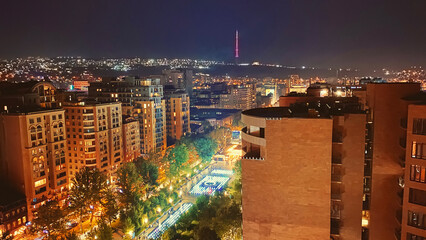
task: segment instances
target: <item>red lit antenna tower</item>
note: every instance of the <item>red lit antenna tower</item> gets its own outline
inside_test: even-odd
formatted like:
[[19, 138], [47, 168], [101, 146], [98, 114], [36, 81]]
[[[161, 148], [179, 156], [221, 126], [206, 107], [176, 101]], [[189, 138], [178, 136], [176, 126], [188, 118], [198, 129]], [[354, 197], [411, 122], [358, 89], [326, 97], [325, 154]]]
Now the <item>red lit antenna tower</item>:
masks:
[[239, 37], [238, 30], [236, 30], [235, 39], [235, 63], [238, 64], [239, 54]]

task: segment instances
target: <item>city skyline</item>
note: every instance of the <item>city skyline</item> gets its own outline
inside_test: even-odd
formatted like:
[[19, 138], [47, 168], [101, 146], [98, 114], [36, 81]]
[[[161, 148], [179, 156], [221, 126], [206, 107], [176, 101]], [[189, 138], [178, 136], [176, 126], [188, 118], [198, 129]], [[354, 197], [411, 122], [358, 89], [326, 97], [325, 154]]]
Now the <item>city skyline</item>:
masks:
[[7, 58], [30, 56], [61, 56], [114, 57], [191, 58], [221, 60], [233, 62], [235, 30], [239, 31], [240, 62], [260, 61], [294, 66], [379, 68], [388, 67], [401, 68], [414, 65], [421, 65], [426, 60], [422, 53], [426, 51], [426, 34], [422, 29], [422, 23], [426, 21], [426, 17], [421, 12], [426, 6], [424, 1], [388, 1], [385, 6], [379, 1], [348, 3], [335, 3], [331, 1], [319, 3], [308, 3], [304, 1], [284, 1], [262, 4], [251, 1], [247, 2], [237, 1], [233, 2], [219, 1], [212, 3], [202, 3], [188, 0], [183, 2], [170, 1], [142, 3], [134, 1], [126, 4], [93, 2], [89, 4], [85, 2], [62, 3], [52, 2], [37, 3], [26, 1], [5, 3], [5, 9], [10, 9], [0, 16], [0, 27], [8, 36], [0, 40], [0, 58]]

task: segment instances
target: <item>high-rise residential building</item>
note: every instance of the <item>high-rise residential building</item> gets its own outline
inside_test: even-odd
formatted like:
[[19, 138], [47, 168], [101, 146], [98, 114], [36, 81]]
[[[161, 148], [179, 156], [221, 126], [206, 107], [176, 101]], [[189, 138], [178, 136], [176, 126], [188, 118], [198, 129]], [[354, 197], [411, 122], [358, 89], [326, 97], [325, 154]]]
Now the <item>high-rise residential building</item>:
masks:
[[61, 200], [67, 196], [63, 193], [67, 190], [69, 180], [67, 172], [68, 166], [68, 162], [66, 158], [67, 147], [65, 129], [65, 121], [64, 110], [60, 109], [43, 109], [36, 106], [26, 107], [21, 106], [18, 111], [6, 111], [0, 114], [0, 166], [1, 176], [20, 192], [26, 195], [29, 222], [33, 219], [34, 211], [47, 200], [55, 197]]
[[124, 160], [122, 142], [123, 137], [122, 130], [122, 116], [121, 103], [89, 103], [82, 102], [71, 105], [64, 106], [65, 112], [66, 130], [67, 138], [69, 169], [69, 175], [71, 179], [82, 167], [97, 168], [101, 171], [106, 173], [110, 176], [112, 181], [114, 181], [114, 173]]
[[178, 90], [173, 88], [171, 89], [166, 89], [164, 92], [164, 96], [166, 104], [166, 119], [167, 137], [170, 143], [180, 139], [181, 137], [190, 132], [190, 100], [188, 94], [183, 90]]
[[193, 71], [189, 69], [166, 69], [162, 72], [163, 74], [161, 84], [164, 86], [172, 86], [175, 88], [179, 89], [183, 89], [187, 92], [188, 96], [192, 96], [193, 80]]
[[[254, 177], [254, 168], [263, 173], [258, 167], [275, 157], [268, 152], [279, 151], [268, 149], [268, 126], [287, 118], [300, 123], [307, 116], [297, 116], [297, 106], [308, 105], [308, 116], [322, 117], [325, 110], [333, 119], [332, 135], [331, 174], [331, 187], [330, 238], [335, 239], [403, 239], [416, 240], [424, 238], [423, 217], [426, 195], [422, 185], [423, 167], [420, 159], [422, 151], [422, 132], [414, 129], [422, 129], [425, 108], [418, 102], [425, 99], [424, 94], [419, 94], [420, 86], [415, 83], [381, 83], [370, 82], [365, 85], [353, 86], [346, 90], [351, 97], [336, 96], [337, 88], [332, 90], [333, 96], [324, 93], [321, 97], [321, 91], [332, 89], [319, 88], [316, 94], [288, 96], [280, 98], [280, 103], [292, 111], [279, 116], [280, 109], [270, 110], [255, 109], [243, 112], [243, 121], [248, 126], [243, 134], [243, 148], [247, 153], [243, 160], [243, 232], [250, 239], [264, 229], [267, 235], [280, 228], [275, 226], [269, 229], [265, 225], [268, 221], [260, 221], [258, 216], [266, 213], [256, 212], [250, 215], [250, 202], [257, 198], [256, 191], [249, 192], [259, 182], [274, 185], [266, 180], [260, 180]], [[298, 149], [295, 145], [311, 145], [315, 142], [307, 132], [311, 123], [299, 127], [295, 132], [299, 133], [300, 143], [296, 137], [288, 141], [291, 124], [285, 124], [285, 130], [280, 135], [282, 139], [276, 138], [271, 145], [287, 153], [274, 159], [280, 159], [284, 168], [291, 168], [293, 161], [288, 160], [295, 158], [292, 152]], [[299, 226], [297, 219], [304, 216], [300, 210], [287, 229], [283, 230], [283, 235], [297, 230]], [[305, 220], [304, 226], [310, 225], [309, 234], [318, 230], [316, 225]], [[284, 192], [293, 189], [289, 196], [295, 196], [295, 189], [291, 184], [286, 184]], [[299, 206], [309, 202], [302, 196], [296, 196]], [[298, 151], [300, 156], [320, 150], [310, 148], [306, 151]], [[312, 236], [310, 237], [290, 235], [296, 239], [321, 239]], [[278, 207], [273, 212], [282, 211], [287, 217], [292, 210], [283, 210]], [[335, 111], [349, 108], [351, 111], [342, 115]], [[270, 175], [269, 169], [278, 169], [278, 164], [264, 169]], [[311, 110], [312, 106], [326, 107], [320, 111]], [[322, 128], [317, 127], [314, 133], [324, 135]], [[353, 114], [355, 109], [362, 110], [365, 114]], [[296, 160], [302, 164], [302, 170], [305, 165], [302, 160]], [[305, 183], [305, 190], [312, 187]], [[280, 221], [279, 226], [288, 226]], [[279, 180], [286, 183], [288, 178]], [[249, 199], [244, 203], [245, 195]], [[274, 206], [269, 201], [267, 206]], [[280, 132], [276, 128], [273, 133]], [[329, 148], [325, 143], [323, 148]], [[320, 195], [312, 197], [319, 199]], [[311, 172], [318, 173], [316, 169]], [[245, 189], [249, 190], [247, 196]], [[317, 156], [322, 156], [319, 151]], [[264, 202], [269, 200], [259, 199]], [[244, 177], [245, 172], [248, 177]]]
[[14, 109], [18, 110], [24, 106], [32, 105], [36, 105], [45, 108], [59, 107], [59, 103], [56, 99], [56, 89], [51, 82], [45, 81], [27, 81], [29, 82], [20, 83], [0, 82], [0, 106], [1, 110], [8, 110], [13, 111]]
[[405, 175], [403, 201], [403, 208], [402, 212], [397, 212], [400, 222], [402, 219], [401, 240], [413, 240], [426, 239], [426, 106], [424, 101], [422, 104], [413, 104], [408, 106], [407, 130], [407, 134], [405, 162]]
[[285, 107], [253, 109], [242, 112], [242, 121], [248, 126], [243, 129], [242, 138], [242, 147], [245, 154], [242, 161], [243, 223], [243, 235], [245, 239], [337, 239], [341, 237], [345, 239], [361, 239], [361, 234], [364, 156], [365, 146], [365, 114], [359, 111], [360, 107], [352, 106], [337, 108], [330, 112], [326, 105], [310, 104], [302, 104], [291, 108]]
[[21, 193], [11, 186], [3, 181], [0, 185], [0, 192], [2, 193], [0, 197], [0, 236], [5, 237], [8, 233], [11, 236], [16, 236], [20, 234], [24, 233], [26, 223], [28, 219], [27, 212], [27, 203], [25, 195]]
[[246, 110], [255, 107], [256, 99], [256, 92], [254, 86], [250, 84], [246, 84], [248, 85], [238, 86], [234, 87], [229, 90], [229, 93], [220, 95], [219, 106], [221, 108]]
[[139, 121], [140, 129], [140, 149], [142, 154], [146, 154], [152, 151], [164, 151], [166, 147], [166, 130], [165, 101], [163, 98], [163, 87], [160, 83], [161, 77], [151, 76], [143, 79], [131, 77], [127, 77], [123, 79], [115, 80], [108, 80], [93, 84], [89, 88], [89, 96], [94, 98], [98, 101], [103, 102], [120, 101], [123, 105], [123, 114], [132, 116]]
[[400, 213], [402, 209], [402, 190], [398, 182], [404, 171], [402, 165], [406, 151], [405, 147], [407, 130], [401, 127], [401, 121], [406, 119], [410, 101], [401, 100], [403, 98], [420, 93], [420, 85], [415, 83], [368, 83], [366, 89], [367, 128], [369, 131], [368, 141], [366, 147], [367, 154], [366, 159], [366, 164], [371, 164], [371, 176], [365, 176], [365, 187], [364, 210], [369, 224], [365, 226], [365, 231], [371, 240], [386, 240], [395, 238], [395, 231], [398, 232], [401, 228], [401, 224], [396, 215]]
[[122, 129], [123, 139], [123, 157], [125, 162], [131, 162], [135, 160], [141, 155], [140, 150], [140, 135], [139, 130], [140, 132], [139, 122], [135, 119], [131, 117], [125, 116], [123, 118], [122, 125], [123, 131]]

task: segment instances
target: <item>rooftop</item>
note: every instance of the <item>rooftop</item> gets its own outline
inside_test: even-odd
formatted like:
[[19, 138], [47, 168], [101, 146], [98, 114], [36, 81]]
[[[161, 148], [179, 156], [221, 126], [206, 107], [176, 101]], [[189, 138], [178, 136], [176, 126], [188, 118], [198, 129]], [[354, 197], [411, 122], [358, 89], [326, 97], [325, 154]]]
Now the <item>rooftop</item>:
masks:
[[0, 207], [4, 207], [8, 205], [10, 205], [19, 201], [25, 201], [26, 198], [24, 194], [20, 193], [10, 186], [8, 184], [7, 186], [4, 182], [0, 184], [0, 192], [4, 193], [8, 193], [6, 194], [0, 194]]
[[34, 88], [36, 85], [41, 84], [46, 84], [50, 85], [55, 89], [56, 89], [52, 84], [50, 81], [36, 81], [33, 80], [21, 83], [1, 82], [0, 83], [0, 95], [13, 95], [20, 94], [31, 93]]
[[287, 107], [269, 107], [267, 108], [256, 108], [247, 110], [242, 112], [242, 114], [257, 117], [272, 118], [291, 117], [292, 117], [292, 111]]
[[0, 114], [7, 115], [24, 115], [37, 114], [50, 112], [61, 111], [65, 111], [61, 108], [41, 108], [43, 107], [32, 105], [34, 106], [21, 106], [15, 107], [6, 111], [4, 109], [0, 109]]

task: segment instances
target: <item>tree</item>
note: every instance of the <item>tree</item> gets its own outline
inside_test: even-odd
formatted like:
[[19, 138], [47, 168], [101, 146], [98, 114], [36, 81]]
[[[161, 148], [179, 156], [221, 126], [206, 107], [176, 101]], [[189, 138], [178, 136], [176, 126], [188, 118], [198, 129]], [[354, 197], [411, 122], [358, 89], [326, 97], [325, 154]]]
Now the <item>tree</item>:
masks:
[[127, 206], [130, 206], [135, 200], [139, 196], [138, 191], [140, 191], [141, 184], [141, 180], [134, 163], [126, 163], [119, 168], [117, 172], [118, 181], [117, 184], [120, 188], [120, 190], [121, 202]]
[[214, 141], [218, 143], [219, 147], [222, 148], [226, 147], [227, 142], [231, 137], [231, 130], [228, 128], [224, 127], [220, 127], [212, 131], [209, 135]]
[[110, 187], [105, 190], [103, 194], [103, 198], [101, 199], [100, 203], [102, 207], [102, 217], [110, 223], [117, 218], [117, 215], [119, 210], [116, 199], [116, 195], [111, 187]]
[[98, 239], [105, 240], [112, 240], [113, 238], [113, 232], [111, 227], [103, 221], [99, 221], [101, 222], [98, 225], [98, 227], [96, 233], [96, 237], [97, 235]]
[[80, 240], [79, 236], [74, 232], [70, 232], [72, 233], [67, 233], [64, 238], [61, 239], [65, 240]]
[[95, 169], [83, 168], [77, 173], [72, 181], [72, 187], [70, 191], [69, 201], [70, 203], [70, 208], [78, 212], [80, 219], [80, 227], [82, 227], [82, 219], [85, 214], [89, 211], [91, 211], [91, 223], [94, 215], [94, 209], [96, 205], [100, 204], [102, 198], [105, 190], [107, 189], [107, 185], [106, 176], [102, 173], [96, 168]]
[[198, 154], [204, 163], [205, 162], [209, 162], [213, 156], [216, 152], [217, 148], [217, 143], [210, 138], [202, 137], [197, 139], [193, 143]]
[[198, 235], [198, 239], [203, 240], [220, 240], [219, 236], [216, 233], [216, 232], [208, 227], [204, 227], [200, 229], [199, 228]]
[[159, 165], [163, 160], [163, 156], [161, 152], [162, 151], [157, 151], [151, 150], [145, 157], [141, 157], [137, 160], [142, 159], [146, 161], [155, 165]]
[[201, 123], [201, 127], [204, 133], [207, 133], [213, 129], [213, 127], [210, 122], [206, 120], [207, 121], [204, 121]]
[[153, 186], [157, 184], [157, 180], [159, 176], [158, 166], [153, 163], [146, 160], [142, 158], [140, 158], [135, 162], [138, 171], [142, 178], [145, 184], [149, 184], [149, 185]]
[[168, 153], [167, 157], [169, 164], [169, 177], [173, 177], [178, 175], [184, 164], [188, 161], [189, 157], [188, 150], [187, 146], [184, 144], [178, 144]]
[[135, 228], [135, 227], [130, 217], [126, 217], [123, 223], [123, 230], [125, 234], [132, 233], [134, 232]]
[[188, 161], [189, 157], [188, 153], [188, 149], [186, 145], [184, 144], [180, 144], [173, 148], [170, 154], [173, 158], [174, 159], [176, 164], [178, 167], [179, 168]]
[[48, 235], [49, 239], [56, 239], [56, 235], [64, 231], [65, 227], [65, 216], [59, 205], [57, 201], [53, 200], [48, 202], [42, 206], [38, 210], [37, 217], [38, 218], [34, 219], [35, 230], [39, 231], [46, 230]]

